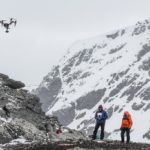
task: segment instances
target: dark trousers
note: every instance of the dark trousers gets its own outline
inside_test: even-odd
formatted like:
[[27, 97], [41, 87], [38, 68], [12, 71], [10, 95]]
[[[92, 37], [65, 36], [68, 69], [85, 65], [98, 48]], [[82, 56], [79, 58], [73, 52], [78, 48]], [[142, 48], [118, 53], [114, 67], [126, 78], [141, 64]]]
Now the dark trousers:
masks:
[[96, 139], [97, 132], [99, 128], [100, 126], [101, 128], [100, 139], [103, 140], [104, 138], [104, 133], [105, 123], [96, 123], [95, 128], [93, 134], [93, 139]]
[[121, 142], [124, 143], [124, 136], [126, 132], [126, 136], [127, 138], [126, 143], [129, 143], [130, 141], [130, 129], [128, 128], [121, 128]]

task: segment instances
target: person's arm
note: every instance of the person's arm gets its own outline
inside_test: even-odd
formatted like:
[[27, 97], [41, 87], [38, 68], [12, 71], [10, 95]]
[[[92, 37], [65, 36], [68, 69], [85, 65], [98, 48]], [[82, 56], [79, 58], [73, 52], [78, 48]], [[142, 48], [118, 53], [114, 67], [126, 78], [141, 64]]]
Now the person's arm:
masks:
[[105, 120], [108, 118], [107, 112], [104, 111], [102, 119]]
[[122, 129], [123, 119], [122, 119], [121, 123], [120, 130]]
[[133, 124], [133, 122], [131, 116], [129, 118], [129, 128], [131, 128]]
[[97, 111], [95, 114], [95, 119], [97, 119]]
[[108, 115], [106, 111], [105, 114], [105, 119], [108, 119]]

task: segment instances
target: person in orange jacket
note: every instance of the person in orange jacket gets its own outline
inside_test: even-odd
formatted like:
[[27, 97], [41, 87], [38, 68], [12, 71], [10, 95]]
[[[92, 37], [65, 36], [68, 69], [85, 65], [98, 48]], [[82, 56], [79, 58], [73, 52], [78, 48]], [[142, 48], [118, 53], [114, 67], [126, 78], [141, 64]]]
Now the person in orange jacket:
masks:
[[125, 111], [122, 119], [121, 130], [121, 142], [124, 143], [124, 134], [126, 133], [127, 138], [126, 143], [129, 143], [130, 141], [130, 130], [132, 126], [133, 122], [132, 121], [131, 114], [130, 116], [129, 112]]

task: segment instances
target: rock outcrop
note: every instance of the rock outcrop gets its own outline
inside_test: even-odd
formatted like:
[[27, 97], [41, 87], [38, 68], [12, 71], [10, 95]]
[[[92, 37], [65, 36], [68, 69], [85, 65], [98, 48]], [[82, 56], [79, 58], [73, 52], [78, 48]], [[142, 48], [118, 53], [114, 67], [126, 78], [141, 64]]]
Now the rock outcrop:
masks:
[[12, 79], [11, 80], [8, 76], [1, 73], [0, 74], [0, 78], [3, 79], [2, 84], [5, 86], [7, 86], [13, 89], [19, 89], [25, 87], [25, 84], [20, 81], [16, 81]]
[[148, 150], [150, 149], [150, 145], [148, 144], [141, 143], [137, 143], [123, 144], [118, 141], [107, 141], [99, 142], [87, 140], [80, 140], [76, 141], [63, 141], [52, 143], [35, 143], [37, 142], [31, 143], [21, 144], [21, 143], [16, 145], [12, 144], [13, 145], [5, 145], [1, 148], [8, 150], [6, 149], [15, 150], [24, 150], [22, 149], [29, 150]]
[[67, 129], [60, 124], [57, 118], [53, 116], [49, 117], [44, 114], [46, 113], [42, 111], [41, 104], [39, 99], [37, 96], [30, 93], [27, 90], [21, 89], [25, 86], [24, 83], [10, 79], [7, 75], [1, 74], [0, 75], [0, 144], [3, 144], [8, 143], [15, 139], [19, 139], [22, 138], [26, 140], [31, 142], [36, 141], [42, 143], [46, 141], [62, 141], [68, 139], [74, 139], [85, 138], [85, 136], [76, 131], [71, 130]]

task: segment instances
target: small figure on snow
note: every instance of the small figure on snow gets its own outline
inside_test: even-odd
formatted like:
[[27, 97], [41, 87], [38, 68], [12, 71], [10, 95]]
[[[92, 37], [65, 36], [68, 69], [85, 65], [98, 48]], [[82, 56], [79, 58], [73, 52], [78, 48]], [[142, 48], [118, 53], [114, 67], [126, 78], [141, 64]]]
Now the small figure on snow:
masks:
[[104, 133], [106, 118], [107, 120], [108, 116], [106, 112], [106, 111], [103, 110], [103, 106], [101, 105], [99, 105], [98, 110], [95, 114], [96, 123], [95, 128], [94, 130], [92, 139], [95, 140], [96, 138], [97, 132], [99, 128], [100, 127], [101, 127], [100, 140], [103, 140], [104, 138]]
[[126, 133], [127, 138], [126, 143], [129, 143], [130, 141], [130, 130], [132, 126], [133, 122], [132, 121], [131, 114], [130, 116], [129, 112], [125, 111], [122, 119], [121, 130], [121, 142], [124, 143], [124, 134]]

